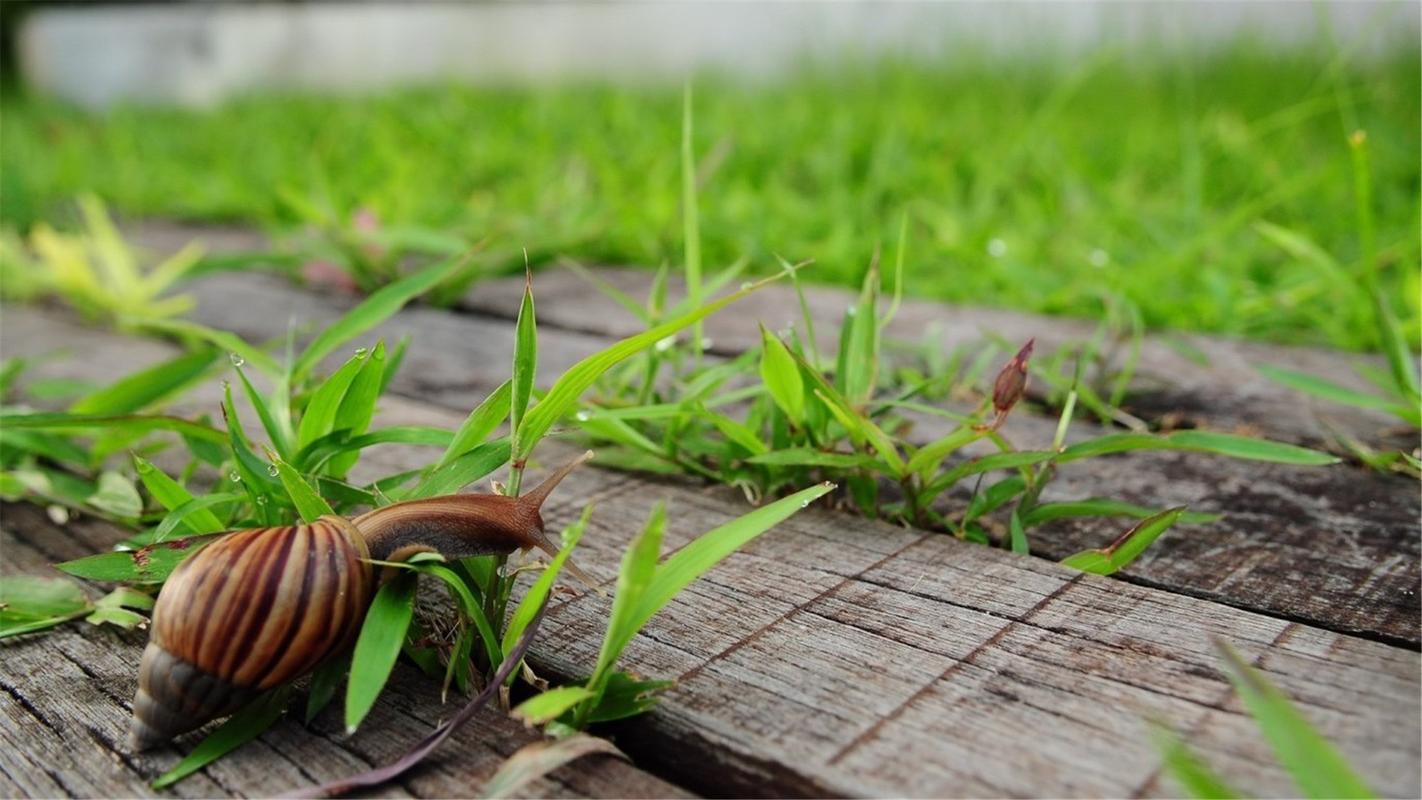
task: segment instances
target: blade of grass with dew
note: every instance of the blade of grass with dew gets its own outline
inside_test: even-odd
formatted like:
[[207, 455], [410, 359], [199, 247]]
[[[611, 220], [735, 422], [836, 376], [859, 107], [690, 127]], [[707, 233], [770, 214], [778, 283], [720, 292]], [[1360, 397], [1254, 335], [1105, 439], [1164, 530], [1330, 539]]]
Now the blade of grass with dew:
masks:
[[[152, 497], [167, 510], [171, 511], [194, 499], [193, 495], [184, 487], [175, 481], [165, 473], [137, 454], [133, 454], [132, 459], [138, 476]], [[200, 509], [184, 519], [183, 524], [195, 534], [216, 533], [224, 529], [223, 523], [209, 509]]]
[[511, 403], [512, 381], [505, 381], [485, 398], [466, 418], [456, 432], [452, 441], [435, 465], [437, 469], [484, 443], [487, 438], [510, 414]]
[[531, 271], [526, 273], [525, 288], [516, 324], [509, 417], [513, 441], [512, 445], [514, 452], [520, 452], [521, 423], [530, 401], [537, 368], [537, 334], [534, 302], [531, 283]]
[[277, 459], [272, 462], [276, 469], [280, 480], [291, 500], [304, 522], [311, 523], [325, 515], [335, 514], [329, 504], [310, 486], [296, 469], [286, 462]]
[[416, 585], [416, 574], [406, 572], [400, 574], [380, 587], [368, 610], [353, 652], [352, 667], [348, 682], [344, 717], [347, 733], [354, 733], [369, 712], [388, 679], [398, 656], [413, 614], [413, 602]]
[[[332, 430], [347, 430], [354, 437], [365, 433], [373, 419], [386, 367], [386, 351], [384, 341], [380, 340], [366, 356], [363, 365], [354, 377], [341, 400], [332, 424]], [[328, 472], [335, 477], [344, 477], [358, 460], [358, 452], [346, 452], [334, 456], [329, 463]]]
[[249, 363], [268, 376], [274, 378], [282, 374], [283, 368], [272, 356], [233, 333], [208, 327], [188, 320], [174, 319], [159, 320], [144, 320], [139, 325], [143, 329], [187, 339], [195, 339], [216, 347], [221, 351], [232, 354], [245, 363]]
[[219, 351], [207, 349], [183, 355], [144, 370], [130, 374], [99, 390], [80, 399], [70, 406], [69, 413], [83, 415], [126, 415], [140, 411], [182, 390], [201, 378], [216, 359]]
[[293, 365], [291, 371], [293, 382], [299, 382], [323, 359], [343, 344], [377, 326], [395, 314], [411, 300], [453, 276], [468, 265], [468, 256], [457, 256], [417, 271], [378, 290], [345, 315], [327, 327], [311, 341]]
[[1342, 756], [1289, 700], [1279, 688], [1265, 678], [1261, 672], [1248, 664], [1235, 650], [1222, 640], [1216, 638], [1215, 646], [1225, 664], [1227, 674], [1243, 702], [1281, 763], [1293, 779], [1304, 796], [1315, 798], [1341, 798], [1374, 797], [1373, 793]]
[[1079, 552], [1062, 560], [1061, 564], [1086, 572], [1103, 575], [1110, 575], [1126, 567], [1174, 524], [1186, 510], [1183, 506], [1166, 510], [1147, 518], [1136, 525], [1106, 547]]
[[705, 304], [687, 314], [639, 334], [628, 337], [599, 352], [585, 358], [571, 367], [558, 378], [541, 401], [534, 406], [522, 419], [517, 437], [520, 446], [512, 452], [515, 460], [526, 458], [539, 441], [555, 423], [573, 409], [584, 391], [605, 371], [626, 358], [654, 345], [659, 341], [761, 288], [781, 276], [772, 276], [717, 300]]
[[256, 411], [263, 427], [277, 452], [284, 458], [292, 458], [294, 433], [291, 429], [290, 414], [273, 408], [269, 398], [263, 398], [250, 381], [239, 364], [235, 369], [250, 404]]
[[175, 783], [260, 735], [278, 721], [285, 710], [290, 691], [289, 687], [281, 687], [262, 696], [239, 711], [205, 738], [185, 757], [175, 766], [151, 783], [153, 789], [162, 789]]

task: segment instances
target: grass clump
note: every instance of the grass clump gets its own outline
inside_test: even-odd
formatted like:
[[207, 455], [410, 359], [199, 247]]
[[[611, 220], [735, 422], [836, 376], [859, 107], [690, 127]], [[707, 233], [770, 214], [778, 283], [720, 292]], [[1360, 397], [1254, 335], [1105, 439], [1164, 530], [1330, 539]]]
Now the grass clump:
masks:
[[[816, 280], [854, 286], [893, 214], [904, 208], [921, 254], [909, 268], [908, 283], [922, 297], [1095, 317], [1103, 290], [1136, 304], [1143, 324], [1362, 349], [1380, 348], [1367, 299], [1354, 290], [1364, 262], [1351, 197], [1348, 133], [1368, 130], [1374, 168], [1373, 243], [1378, 281], [1409, 339], [1418, 336], [1419, 81], [1415, 47], [1350, 62], [1324, 42], [1280, 52], [1243, 40], [1206, 52], [1008, 60], [966, 53], [933, 65], [867, 61], [842, 69], [808, 68], [782, 80], [748, 85], [710, 78], [698, 82], [697, 185], [713, 180], [718, 190], [701, 199], [698, 261], [709, 268], [745, 256], [767, 265], [773, 252], [817, 260]], [[536, 243], [535, 266], [565, 254], [590, 263], [675, 264], [684, 260], [678, 92], [666, 88], [578, 85], [529, 89], [440, 86], [353, 98], [265, 95], [235, 100], [213, 111], [119, 108], [99, 117], [31, 96], [7, 99], [0, 120], [1, 219], [22, 231], [41, 220], [57, 220], [73, 194], [93, 190], [126, 215], [238, 221], [284, 232], [299, 228], [320, 232], [300, 253], [348, 265], [367, 288], [387, 279], [398, 252], [435, 252], [478, 241]], [[1277, 230], [1303, 237], [1339, 263], [1335, 271], [1277, 244]], [[521, 267], [516, 245], [485, 256], [490, 269]]]

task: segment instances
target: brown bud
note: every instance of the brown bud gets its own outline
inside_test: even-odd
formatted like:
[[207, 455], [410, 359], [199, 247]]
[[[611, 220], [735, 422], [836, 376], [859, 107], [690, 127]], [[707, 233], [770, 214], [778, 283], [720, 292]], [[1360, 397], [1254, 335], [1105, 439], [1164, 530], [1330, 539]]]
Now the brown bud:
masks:
[[1033, 350], [1035, 339], [1030, 339], [1002, 369], [994, 382], [992, 401], [996, 417], [992, 426], [995, 429], [1000, 426], [1008, 413], [1019, 401], [1024, 394], [1027, 384], [1027, 365]]

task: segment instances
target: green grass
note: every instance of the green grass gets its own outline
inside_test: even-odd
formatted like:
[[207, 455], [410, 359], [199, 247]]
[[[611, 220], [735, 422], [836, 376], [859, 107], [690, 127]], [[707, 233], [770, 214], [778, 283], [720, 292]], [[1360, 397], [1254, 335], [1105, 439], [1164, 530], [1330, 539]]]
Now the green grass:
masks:
[[[907, 292], [921, 296], [1046, 312], [1098, 316], [1103, 292], [1121, 293], [1139, 305], [1146, 324], [1361, 349], [1379, 348], [1368, 297], [1359, 290], [1363, 251], [1346, 134], [1364, 128], [1371, 150], [1373, 236], [1381, 285], [1413, 341], [1418, 336], [1419, 72], [1416, 48], [1336, 64], [1328, 44], [1278, 53], [1243, 40], [1211, 51], [1171, 56], [1108, 53], [1072, 62], [1047, 56], [1012, 61], [965, 54], [931, 67], [880, 62], [802, 71], [782, 81], [742, 84], [707, 76], [696, 82], [694, 151], [700, 175], [701, 260], [709, 272], [747, 254], [759, 270], [773, 270], [774, 256], [817, 260], [806, 279], [856, 286], [877, 243], [895, 238], [901, 211], [910, 219]], [[588, 262], [682, 264], [680, 88], [570, 85], [540, 89], [428, 87], [358, 97], [256, 96], [209, 111], [121, 108], [101, 117], [29, 96], [10, 97], [0, 113], [0, 220], [21, 230], [40, 220], [67, 221], [75, 194], [91, 189], [122, 214], [237, 221], [286, 228], [321, 208], [345, 219], [358, 208], [372, 208], [384, 223], [427, 226], [492, 240], [501, 254], [525, 245], [543, 262], [560, 252]], [[1310, 242], [1342, 265], [1342, 271], [1324, 270], [1305, 248], [1281, 246], [1280, 228]]]

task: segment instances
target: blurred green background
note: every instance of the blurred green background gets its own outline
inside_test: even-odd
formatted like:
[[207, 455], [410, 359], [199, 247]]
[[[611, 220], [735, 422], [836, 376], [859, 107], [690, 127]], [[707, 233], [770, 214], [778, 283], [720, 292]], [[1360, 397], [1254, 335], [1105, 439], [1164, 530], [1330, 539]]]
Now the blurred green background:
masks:
[[[1047, 313], [1098, 316], [1108, 295], [1136, 303], [1148, 325], [1361, 349], [1377, 347], [1366, 294], [1350, 133], [1365, 130], [1380, 283], [1414, 342], [1419, 334], [1419, 52], [1415, 46], [1386, 53], [1340, 55], [1325, 42], [1283, 49], [1240, 38], [1227, 44], [1167, 53], [1100, 51], [1087, 58], [963, 53], [925, 65], [878, 59], [804, 68], [772, 80], [738, 81], [705, 74], [693, 82], [703, 256], [709, 270], [747, 255], [762, 272], [776, 268], [775, 256], [815, 260], [812, 281], [854, 284], [879, 244], [892, 245], [902, 213], [909, 219], [908, 294]], [[257, 226], [276, 233], [325, 217], [344, 225], [364, 210], [386, 225], [418, 225], [496, 244], [511, 253], [524, 246], [543, 264], [563, 254], [584, 262], [651, 266], [682, 261], [679, 157], [681, 87], [566, 84], [539, 89], [437, 85], [344, 97], [259, 94], [203, 110], [122, 106], [96, 114], [11, 89], [0, 107], [0, 223], [21, 234], [39, 220], [70, 227], [75, 195], [92, 190], [123, 218], [156, 217]]]

